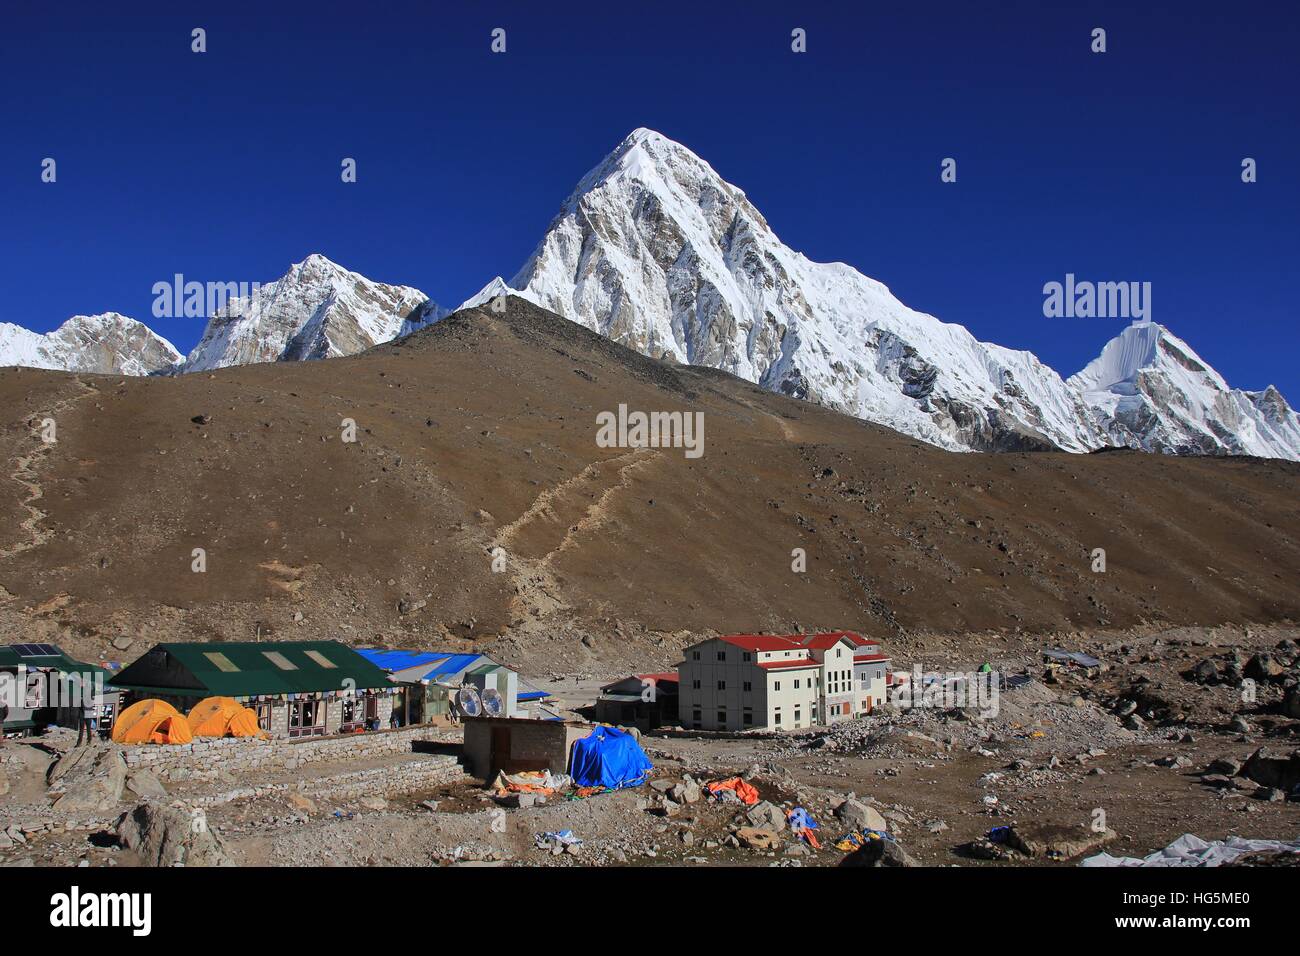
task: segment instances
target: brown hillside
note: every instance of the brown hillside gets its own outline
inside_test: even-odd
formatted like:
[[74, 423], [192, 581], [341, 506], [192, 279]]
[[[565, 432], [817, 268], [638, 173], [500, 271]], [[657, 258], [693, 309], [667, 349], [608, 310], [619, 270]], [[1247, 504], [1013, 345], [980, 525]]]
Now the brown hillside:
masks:
[[[1137, 453], [957, 455], [705, 369], [655, 363], [518, 299], [505, 316], [470, 309], [395, 344], [350, 359], [251, 366], [175, 378], [137, 379], [12, 369], [0, 370], [0, 637], [54, 640], [83, 654], [128, 658], [161, 639], [248, 639], [256, 633], [428, 646], [487, 646], [539, 668], [561, 661], [670, 658], [688, 632], [850, 628], [889, 638], [901, 629], [945, 631], [1124, 627], [1147, 621], [1214, 623], [1300, 618], [1300, 465], [1260, 460], [1175, 459]], [[621, 403], [643, 411], [703, 411], [706, 453], [693, 461], [680, 450], [597, 448], [595, 415]], [[48, 415], [57, 421], [58, 444], [43, 446], [31, 426]], [[1098, 546], [1107, 552], [1107, 572], [1091, 573], [1089, 552]], [[344, 418], [356, 419], [359, 442], [339, 440]], [[191, 572], [193, 548], [207, 549], [207, 573]], [[807, 549], [807, 573], [791, 572], [793, 548]], [[127, 654], [106, 650], [119, 634], [137, 638]], [[492, 547], [507, 552], [505, 573], [492, 573]]]

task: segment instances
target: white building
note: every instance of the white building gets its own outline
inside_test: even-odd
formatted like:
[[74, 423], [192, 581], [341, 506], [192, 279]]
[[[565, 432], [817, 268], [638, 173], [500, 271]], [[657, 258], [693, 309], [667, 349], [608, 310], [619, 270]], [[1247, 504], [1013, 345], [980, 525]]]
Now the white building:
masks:
[[794, 729], [829, 723], [866, 713], [884, 700], [888, 657], [880, 653], [880, 646], [848, 631], [822, 634], [785, 636], [739, 635], [714, 638], [687, 648], [683, 662], [679, 666], [678, 714], [682, 727], [707, 730]]

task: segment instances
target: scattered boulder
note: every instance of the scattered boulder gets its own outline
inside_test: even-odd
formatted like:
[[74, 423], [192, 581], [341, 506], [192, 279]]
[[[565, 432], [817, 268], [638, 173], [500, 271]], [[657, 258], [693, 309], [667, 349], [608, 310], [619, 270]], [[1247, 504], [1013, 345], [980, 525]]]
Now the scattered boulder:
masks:
[[675, 801], [679, 803], [689, 804], [698, 802], [702, 797], [701, 788], [692, 781], [687, 780], [672, 787], [669, 792], [669, 796]]
[[1285, 716], [1295, 719], [1300, 719], [1300, 684], [1289, 689], [1286, 694], [1282, 704], [1282, 711]]
[[1285, 676], [1286, 668], [1277, 658], [1268, 653], [1258, 653], [1251, 657], [1243, 669], [1244, 676], [1258, 681], [1268, 682], [1279, 681]]
[[1219, 678], [1218, 668], [1213, 661], [1206, 659], [1196, 664], [1187, 674], [1188, 679], [1199, 684], [1212, 684], [1217, 682]]
[[786, 820], [784, 810], [768, 801], [762, 801], [750, 808], [746, 814], [746, 818], [753, 827], [768, 828], [779, 832], [785, 828]]
[[835, 816], [853, 830], [869, 829], [881, 831], [888, 831], [888, 824], [884, 817], [870, 805], [856, 799], [847, 799], [834, 810]]
[[852, 867], [915, 867], [920, 865], [895, 841], [886, 839], [870, 839], [843, 859], [839, 866]]
[[1067, 824], [1032, 822], [1023, 822], [1012, 825], [1007, 836], [1008, 845], [1030, 857], [1042, 857], [1050, 859], [1070, 859], [1094, 850], [1116, 838], [1117, 834], [1108, 828], [1099, 831], [1081, 824]]
[[776, 849], [780, 843], [780, 839], [777, 833], [771, 830], [758, 827], [742, 827], [734, 834], [740, 845], [753, 850], [769, 850]]
[[220, 837], [208, 829], [205, 816], [200, 809], [190, 810], [177, 805], [167, 806], [147, 800], [123, 815], [118, 821], [116, 832], [121, 845], [137, 854], [146, 866], [234, 866]]
[[133, 794], [142, 799], [161, 799], [167, 797], [167, 791], [157, 775], [145, 768], [129, 772], [126, 781], [126, 789]]
[[54, 810], [67, 813], [93, 813], [113, 810], [121, 800], [127, 777], [127, 765], [120, 751], [104, 746], [73, 747], [51, 767], [47, 778], [50, 785], [48, 794], [54, 801]]
[[1217, 758], [1210, 763], [1206, 769], [1207, 774], [1220, 774], [1229, 777], [1233, 777], [1240, 773], [1242, 765], [1240, 762], [1229, 758]]
[[1242, 775], [1265, 787], [1275, 787], [1289, 793], [1300, 785], [1300, 749], [1287, 754], [1273, 748], [1261, 747], [1250, 756], [1241, 770]]

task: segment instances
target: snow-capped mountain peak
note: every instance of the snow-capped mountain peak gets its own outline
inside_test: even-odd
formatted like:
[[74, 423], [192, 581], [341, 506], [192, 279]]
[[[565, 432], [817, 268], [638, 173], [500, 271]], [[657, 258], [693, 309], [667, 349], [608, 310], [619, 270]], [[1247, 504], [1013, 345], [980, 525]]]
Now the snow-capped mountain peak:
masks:
[[464, 305], [477, 305], [505, 292], [517, 294], [652, 357], [720, 368], [776, 391], [812, 400], [956, 451], [1049, 447], [1081, 452], [1112, 444], [1168, 451], [1257, 454], [1300, 459], [1300, 431], [1294, 413], [1274, 388], [1261, 393], [1235, 391], [1184, 342], [1154, 323], [1139, 323], [1126, 330], [1069, 383], [1031, 354], [977, 341], [967, 329], [906, 307], [883, 284], [842, 263], [817, 263], [784, 245], [745, 195], [691, 150], [653, 130], [639, 127], [580, 180], [532, 254], [507, 287], [497, 278]]
[[261, 362], [302, 359], [314, 359], [353, 354], [408, 333], [446, 314], [419, 289], [376, 282], [347, 269], [316, 253], [292, 265], [284, 276], [229, 302], [210, 318], [201, 340], [191, 352], [184, 370], [194, 371]]
[[816, 401], [953, 449], [1061, 447], [1081, 451], [1098, 443], [1096, 430], [1077, 397], [1053, 371], [1029, 356], [978, 342], [967, 330], [905, 307], [880, 283], [841, 263], [815, 263], [784, 245], [745, 195], [689, 149], [649, 129], [637, 129], [582, 179], [509, 287], [534, 302], [653, 357], [720, 368], [773, 390]]
[[1110, 443], [1159, 452], [1186, 454], [1238, 454], [1300, 459], [1300, 419], [1277, 390], [1271, 386], [1261, 393], [1230, 388], [1224, 379], [1187, 344], [1162, 325], [1152, 322], [1139, 322], [1129, 326], [1104, 346], [1101, 354], [1067, 382], [1081, 392]]
[[40, 334], [10, 323], [0, 323], [0, 366], [12, 365], [68, 371], [136, 375], [148, 375], [173, 370], [184, 357], [166, 340], [138, 321], [116, 312], [107, 312], [95, 315], [74, 315], [51, 333]]

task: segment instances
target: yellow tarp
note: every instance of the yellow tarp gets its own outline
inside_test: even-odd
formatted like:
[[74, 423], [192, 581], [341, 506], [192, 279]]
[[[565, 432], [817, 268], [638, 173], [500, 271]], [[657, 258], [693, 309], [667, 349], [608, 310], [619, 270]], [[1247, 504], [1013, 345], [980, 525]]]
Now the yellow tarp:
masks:
[[114, 721], [111, 735], [114, 742], [122, 744], [143, 744], [147, 743], [180, 744], [191, 742], [193, 738], [188, 722], [175, 708], [163, 701], [155, 699], [146, 699], [138, 702], [125, 709]]
[[200, 737], [248, 737], [265, 736], [258, 724], [256, 713], [249, 708], [244, 707], [230, 697], [211, 697], [200, 701], [190, 712], [187, 719], [193, 735]]

